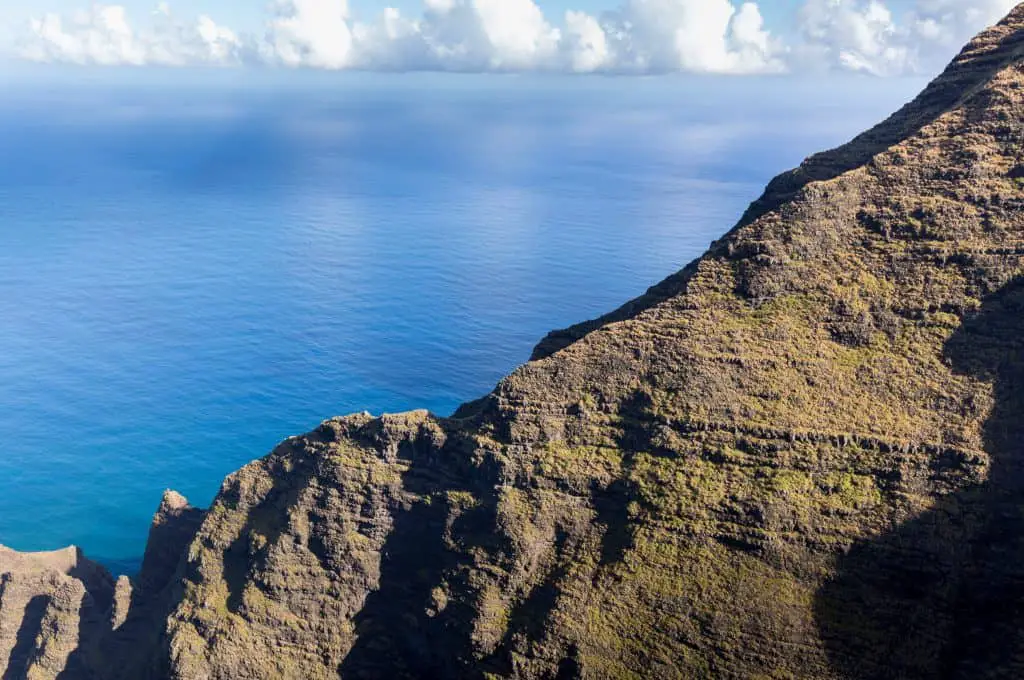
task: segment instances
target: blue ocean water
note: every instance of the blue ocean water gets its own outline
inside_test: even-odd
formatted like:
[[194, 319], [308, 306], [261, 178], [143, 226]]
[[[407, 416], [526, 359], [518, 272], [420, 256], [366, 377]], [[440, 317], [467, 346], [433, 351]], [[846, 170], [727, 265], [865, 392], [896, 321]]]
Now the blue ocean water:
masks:
[[84, 70], [6, 80], [0, 119], [0, 543], [27, 551], [76, 544], [119, 569], [129, 567], [142, 552], [151, 515], [165, 487], [176, 488], [199, 504], [209, 503], [226, 474], [330, 416], [365, 410], [377, 413], [425, 407], [443, 414], [491, 389], [546, 332], [610, 310], [686, 264], [729, 228], [770, 177], [814, 151], [837, 144], [898, 107], [921, 83], [866, 80], [820, 83], [788, 79], [591, 79], [402, 75], [100, 73]]

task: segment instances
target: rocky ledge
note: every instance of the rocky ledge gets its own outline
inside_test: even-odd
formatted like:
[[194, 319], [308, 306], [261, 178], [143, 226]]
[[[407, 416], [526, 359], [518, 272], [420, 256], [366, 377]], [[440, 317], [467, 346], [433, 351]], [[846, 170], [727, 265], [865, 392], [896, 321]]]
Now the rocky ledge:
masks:
[[442, 677], [575, 678], [1024, 678], [1024, 236], [1024, 5], [973, 41], [921, 96], [876, 128], [776, 179], [736, 226], [699, 260], [609, 316], [548, 336], [527, 363], [486, 396], [445, 419], [423, 412], [376, 418], [364, 415], [332, 420], [229, 477], [206, 515], [171, 494], [160, 508], [141, 576], [117, 582], [74, 550], [32, 557], [0, 552], [0, 664], [7, 660], [4, 678], [169, 678], [173, 679]]

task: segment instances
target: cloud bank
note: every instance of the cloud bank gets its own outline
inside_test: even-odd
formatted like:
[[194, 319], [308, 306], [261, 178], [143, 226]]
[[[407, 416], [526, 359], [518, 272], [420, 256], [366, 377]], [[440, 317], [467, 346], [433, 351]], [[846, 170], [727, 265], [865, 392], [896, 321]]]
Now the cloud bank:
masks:
[[31, 22], [30, 35], [19, 47], [19, 56], [33, 61], [50, 62], [54, 61], [102, 65], [159, 65], [176, 66], [236, 63], [242, 50], [242, 41], [234, 32], [203, 15], [190, 23], [182, 23], [174, 17], [166, 3], [161, 3], [154, 11], [148, 26], [141, 30], [132, 26], [124, 8], [116, 5], [96, 5], [67, 18], [51, 12]]
[[253, 64], [328, 69], [647, 74], [672, 72], [746, 74], [831, 70], [863, 72], [881, 76], [927, 72], [938, 69], [966, 39], [1013, 8], [1017, 0], [916, 0], [912, 8], [897, 15], [883, 0], [802, 0], [794, 26], [768, 27], [757, 3], [728, 0], [625, 0], [616, 8], [596, 15], [573, 10], [552, 19], [532, 0], [425, 0], [421, 14], [412, 18], [390, 8], [367, 20], [353, 18], [347, 0], [276, 0], [261, 35], [241, 34], [205, 15], [189, 20], [179, 19], [164, 2], [147, 17], [129, 17], [123, 6], [98, 4], [70, 16], [48, 13], [33, 21], [17, 48], [18, 56], [33, 61], [104, 65], [233, 65]]
[[793, 62], [800, 64], [883, 75], [894, 75], [932, 71], [942, 66], [962, 44], [984, 27], [995, 22], [1016, 6], [1018, 0], [917, 0], [911, 11], [899, 17], [881, 0], [806, 0], [799, 12], [799, 26], [801, 41], [796, 44]]

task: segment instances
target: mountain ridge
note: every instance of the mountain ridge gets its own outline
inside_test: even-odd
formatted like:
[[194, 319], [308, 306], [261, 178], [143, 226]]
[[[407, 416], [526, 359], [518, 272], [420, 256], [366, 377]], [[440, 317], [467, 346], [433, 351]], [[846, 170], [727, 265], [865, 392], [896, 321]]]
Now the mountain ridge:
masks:
[[[736, 231], [783, 205], [810, 183], [826, 181], [868, 163], [873, 156], [884, 151], [951, 107], [950, 100], [963, 99], [997, 69], [1024, 55], [1024, 37], [1016, 29], [1015, 10], [1006, 19], [977, 37], [964, 47], [939, 78], [929, 83], [925, 90], [884, 121], [834, 149], [813, 154], [796, 168], [778, 175], [770, 181], [762, 195], [751, 204], [732, 231], [711, 245], [710, 254]], [[603, 324], [626, 318], [639, 310], [677, 294], [695, 262], [649, 289], [646, 293], [607, 315], [560, 330], [553, 331], [536, 346], [530, 360], [541, 360]], [[990, 55], [992, 60], [981, 70], [973, 68], [980, 59], [987, 62]]]

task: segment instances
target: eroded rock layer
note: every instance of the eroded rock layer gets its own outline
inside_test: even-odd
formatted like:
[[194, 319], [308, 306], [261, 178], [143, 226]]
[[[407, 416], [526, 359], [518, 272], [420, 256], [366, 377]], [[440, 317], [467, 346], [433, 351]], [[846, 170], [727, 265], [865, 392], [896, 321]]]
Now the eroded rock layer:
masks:
[[[186, 540], [203, 520], [180, 560], [165, 552], [166, 612], [147, 634], [159, 640], [144, 672], [180, 680], [252, 678], [504, 677], [515, 678], [1020, 678], [1024, 669], [1024, 282], [1024, 4], [972, 43], [920, 97], [877, 128], [775, 180], [734, 229], [694, 264], [607, 317], [548, 336], [525, 365], [485, 397], [444, 420], [423, 412], [377, 418], [363, 415], [333, 420], [228, 478], [206, 518], [173, 535]], [[0, 623], [26, 607], [0, 603]], [[53, 657], [74, 643], [61, 633]], [[44, 657], [49, 646], [25, 643], [24, 648]]]

